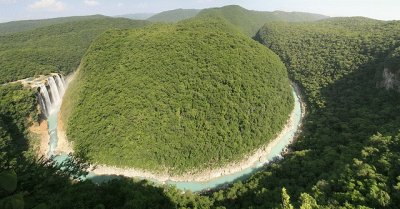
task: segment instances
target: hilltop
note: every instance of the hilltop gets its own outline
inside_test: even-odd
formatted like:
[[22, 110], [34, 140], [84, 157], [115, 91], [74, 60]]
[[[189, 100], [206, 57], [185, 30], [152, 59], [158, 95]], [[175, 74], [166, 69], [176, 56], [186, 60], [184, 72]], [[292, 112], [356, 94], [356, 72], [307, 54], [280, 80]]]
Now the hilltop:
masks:
[[218, 17], [223, 18], [229, 22], [237, 27], [249, 36], [253, 37], [257, 32], [265, 23], [270, 22], [276, 21], [291, 22], [304, 22], [315, 21], [323, 19], [328, 18], [327, 16], [317, 14], [298, 12], [285, 12], [281, 11], [269, 12], [248, 10], [239, 6], [235, 5], [231, 5], [218, 8], [214, 8], [206, 9], [202, 10], [198, 15], [200, 17]]
[[285, 68], [279, 58], [266, 48], [242, 34], [220, 19], [201, 19], [180, 22], [175, 25], [157, 25], [135, 30], [120, 30], [108, 31], [93, 43], [83, 60], [81, 69], [65, 100], [71, 101], [68, 107], [63, 104], [63, 119], [67, 121], [67, 129], [68, 139], [73, 141], [77, 152], [85, 152], [95, 163], [125, 167], [131, 167], [162, 172], [180, 173], [217, 167], [239, 159], [273, 139], [284, 126], [293, 107], [293, 99]]
[[275, 11], [273, 12], [248, 10], [242, 7], [235, 5], [230, 5], [222, 7], [205, 9], [200, 10], [196, 9], [179, 9], [162, 12], [155, 15], [147, 19], [148, 20], [154, 22], [176, 22], [187, 19], [197, 17], [205, 17], [222, 18], [239, 28], [243, 32], [249, 36], [253, 37], [260, 28], [267, 22], [277, 21], [290, 22], [307, 22], [320, 20], [328, 18], [327, 16], [316, 14], [300, 12], [293, 12]]

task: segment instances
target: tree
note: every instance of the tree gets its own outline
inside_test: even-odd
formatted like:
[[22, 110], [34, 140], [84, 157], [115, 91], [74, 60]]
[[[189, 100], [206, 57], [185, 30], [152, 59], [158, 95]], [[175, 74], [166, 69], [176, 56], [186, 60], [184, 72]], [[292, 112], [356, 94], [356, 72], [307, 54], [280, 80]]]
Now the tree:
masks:
[[290, 197], [287, 193], [286, 189], [283, 186], [282, 191], [282, 204], [281, 208], [284, 209], [293, 209], [293, 207], [290, 202]]

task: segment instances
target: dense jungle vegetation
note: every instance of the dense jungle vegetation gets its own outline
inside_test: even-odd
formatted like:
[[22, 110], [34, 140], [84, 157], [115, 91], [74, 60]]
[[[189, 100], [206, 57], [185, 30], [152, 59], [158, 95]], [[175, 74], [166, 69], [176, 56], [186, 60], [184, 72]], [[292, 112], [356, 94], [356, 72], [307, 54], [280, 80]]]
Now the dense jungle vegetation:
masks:
[[[258, 33], [256, 38], [279, 55], [286, 65], [290, 78], [301, 86], [308, 106], [308, 114], [299, 139], [290, 147], [292, 151], [279, 163], [272, 164], [243, 182], [239, 182], [223, 190], [201, 194], [184, 193], [172, 188], [160, 188], [146, 182], [127, 179], [121, 179], [98, 185], [88, 181], [72, 183], [67, 176], [71, 175], [75, 176], [87, 167], [85, 159], [75, 158], [76, 163], [70, 164], [72, 172], [61, 171], [50, 162], [21, 155], [21, 151], [28, 148], [20, 145], [27, 142], [26, 135], [29, 124], [26, 119], [35, 117], [34, 93], [18, 85], [0, 86], [0, 208], [37, 208], [65, 209], [140, 208], [338, 208], [397, 208], [400, 204], [400, 97], [398, 92], [381, 88], [383, 68], [387, 67], [394, 72], [399, 71], [400, 21], [385, 22], [362, 18], [332, 18], [314, 23], [267, 23]], [[124, 41], [125, 36], [135, 32], [123, 31], [110, 31], [108, 35], [118, 36]], [[162, 26], [166, 30], [173, 30], [172, 26]], [[106, 39], [106, 34], [99, 41]]]
[[77, 68], [81, 59], [89, 46], [94, 39], [106, 30], [114, 28], [134, 28], [141, 27], [149, 23], [145, 21], [140, 21], [121, 18], [112, 18], [101, 16], [97, 16], [86, 19], [58, 24], [4, 36], [0, 36], [0, 83], [3, 83], [42, 74], [46, 74], [52, 72], [60, 72], [64, 74], [68, 74]]
[[397, 208], [400, 204], [400, 136], [399, 132], [400, 116], [400, 98], [398, 92], [385, 90], [379, 86], [385, 60], [400, 44], [400, 22], [385, 22], [362, 18], [334, 18], [312, 23], [268, 23], [259, 32], [257, 38], [281, 57], [286, 64], [290, 77], [301, 85], [306, 96], [308, 107], [308, 115], [305, 122], [303, 132], [296, 143], [291, 146], [292, 152], [286, 155], [284, 160], [277, 164], [272, 165], [252, 177], [245, 183], [237, 183], [232, 188], [213, 194], [217, 201], [216, 205], [223, 205], [229, 208], [269, 208], [278, 207], [282, 202], [281, 188], [285, 187], [295, 206], [299, 206], [301, 201], [327, 208]]
[[293, 107], [293, 101], [290, 85], [285, 67], [278, 57], [265, 47], [243, 35], [220, 19], [196, 19], [172, 25], [158, 25], [136, 30], [117, 30], [107, 32], [94, 42], [84, 58], [76, 93], [71, 93], [67, 100], [75, 100], [71, 115], [66, 115], [68, 138], [74, 141], [76, 152], [84, 151], [96, 163], [125, 167], [126, 166], [151, 170], [178, 173], [213, 168], [238, 160], [275, 137], [286, 122]]
[[173, 188], [159, 188], [148, 182], [122, 178], [99, 185], [95, 184], [90, 181], [81, 182], [71, 181], [70, 177], [76, 178], [87, 173], [88, 164], [81, 158], [74, 157], [62, 165], [63, 169], [48, 160], [41, 158], [36, 158], [30, 147], [31, 140], [28, 136], [28, 129], [35, 121], [38, 114], [36, 110], [35, 91], [23, 88], [21, 84], [10, 84], [0, 87], [0, 209], [69, 209], [73, 208], [80, 209], [94, 208], [98, 209], [109, 208], [152, 208], [156, 209], [193, 207], [200, 208], [208, 208], [213, 203], [208, 198], [190, 194], [184, 194]]

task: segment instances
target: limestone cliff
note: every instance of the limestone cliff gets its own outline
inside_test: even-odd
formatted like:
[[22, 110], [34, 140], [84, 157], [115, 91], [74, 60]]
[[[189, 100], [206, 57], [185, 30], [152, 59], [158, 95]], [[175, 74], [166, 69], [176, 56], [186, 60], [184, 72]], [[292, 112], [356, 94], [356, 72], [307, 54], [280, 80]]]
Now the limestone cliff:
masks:
[[392, 89], [397, 91], [400, 92], [400, 67], [399, 70], [392, 70], [388, 68], [386, 68], [383, 70], [382, 77], [381, 86], [387, 89], [388, 90]]

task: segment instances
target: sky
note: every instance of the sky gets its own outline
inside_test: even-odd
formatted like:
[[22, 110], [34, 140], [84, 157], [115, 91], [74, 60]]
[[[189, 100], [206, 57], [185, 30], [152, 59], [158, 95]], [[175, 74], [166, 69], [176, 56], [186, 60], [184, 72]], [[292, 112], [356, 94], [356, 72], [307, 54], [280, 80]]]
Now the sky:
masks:
[[68, 16], [76, 16], [97, 14], [101, 14], [111, 16], [136, 13], [153, 13], [180, 8], [191, 9], [193, 8], [198, 9], [228, 5], [239, 5], [247, 9], [262, 11], [273, 11], [277, 10], [286, 11], [295, 11], [316, 13], [331, 16], [363, 16], [383, 20], [400, 20], [400, 0], [146, 0], [48, 0], [0, 0], [0, 22], [29, 19], [41, 19]]

